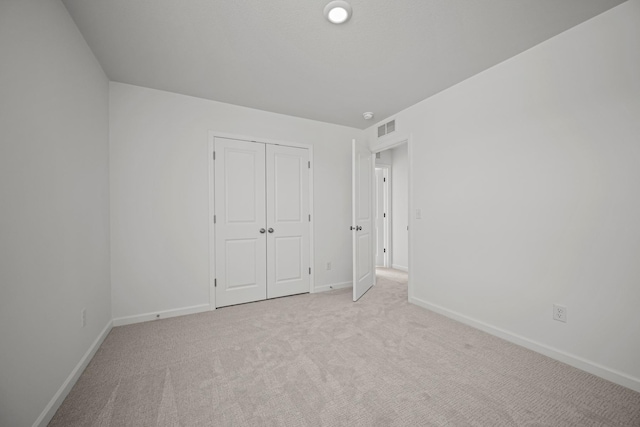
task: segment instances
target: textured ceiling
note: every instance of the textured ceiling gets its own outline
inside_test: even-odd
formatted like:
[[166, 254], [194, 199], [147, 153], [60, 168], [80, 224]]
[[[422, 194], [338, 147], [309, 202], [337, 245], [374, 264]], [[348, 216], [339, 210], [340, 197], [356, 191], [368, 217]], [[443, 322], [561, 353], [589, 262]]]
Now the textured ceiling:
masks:
[[[568, 29], [618, 4], [624, 0], [350, 0], [354, 17], [346, 24], [337, 27], [324, 20], [323, 9], [328, 0], [62, 0], [111, 80], [275, 112], [359, 128], [364, 128]], [[361, 115], [365, 110], [376, 113], [373, 121], [365, 121]]]

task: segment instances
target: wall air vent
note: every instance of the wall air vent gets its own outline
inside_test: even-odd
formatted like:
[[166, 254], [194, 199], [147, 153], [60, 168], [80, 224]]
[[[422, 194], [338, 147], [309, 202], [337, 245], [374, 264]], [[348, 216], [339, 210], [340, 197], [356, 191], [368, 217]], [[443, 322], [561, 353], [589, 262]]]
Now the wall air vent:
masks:
[[396, 125], [395, 120], [391, 120], [385, 124], [378, 126], [378, 138], [379, 138], [388, 134], [395, 131], [396, 127]]
[[392, 120], [386, 124], [386, 133], [388, 134], [395, 131], [395, 120]]

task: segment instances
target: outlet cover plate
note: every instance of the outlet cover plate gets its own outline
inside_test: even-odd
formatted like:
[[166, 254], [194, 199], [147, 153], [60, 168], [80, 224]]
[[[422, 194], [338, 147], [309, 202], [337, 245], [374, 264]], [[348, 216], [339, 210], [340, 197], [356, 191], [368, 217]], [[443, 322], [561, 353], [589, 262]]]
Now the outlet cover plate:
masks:
[[559, 321], [567, 323], [567, 307], [559, 304], [554, 304], [553, 307], [553, 319]]

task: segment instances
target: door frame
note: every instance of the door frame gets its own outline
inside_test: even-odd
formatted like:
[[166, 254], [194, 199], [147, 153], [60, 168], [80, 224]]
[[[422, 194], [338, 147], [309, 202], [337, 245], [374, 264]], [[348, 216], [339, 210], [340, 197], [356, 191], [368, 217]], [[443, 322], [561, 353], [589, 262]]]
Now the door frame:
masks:
[[415, 226], [413, 183], [413, 135], [411, 133], [407, 134], [389, 135], [383, 138], [384, 141], [371, 143], [370, 148], [373, 154], [397, 147], [405, 143], [407, 144], [408, 168], [408, 225], [409, 229], [408, 238], [408, 299], [410, 302], [414, 297], [414, 287], [412, 279], [412, 270], [414, 263], [414, 250], [413, 233]]
[[215, 280], [216, 276], [215, 255], [215, 229], [214, 225], [215, 201], [214, 169], [215, 165], [213, 155], [216, 137], [234, 140], [254, 142], [268, 144], [285, 146], [308, 149], [309, 159], [311, 166], [309, 170], [309, 210], [311, 217], [311, 221], [309, 221], [309, 252], [311, 271], [310, 277], [309, 292], [314, 294], [315, 288], [315, 269], [314, 246], [314, 229], [315, 217], [314, 210], [313, 181], [314, 171], [313, 146], [309, 144], [291, 142], [266, 138], [226, 133], [215, 131], [208, 131], [208, 161], [209, 213], [208, 217], [209, 231], [209, 239], [208, 243], [209, 253], [209, 310], [216, 310], [215, 291]]
[[384, 209], [387, 214], [386, 218], [383, 219], [384, 228], [383, 233], [383, 237], [387, 251], [383, 256], [383, 267], [388, 269], [391, 265], [392, 253], [392, 232], [391, 228], [393, 211], [392, 213], [392, 198], [391, 188], [392, 166], [385, 163], [375, 163], [375, 169], [382, 169], [385, 175], [386, 181], [383, 191], [385, 200], [384, 205]]

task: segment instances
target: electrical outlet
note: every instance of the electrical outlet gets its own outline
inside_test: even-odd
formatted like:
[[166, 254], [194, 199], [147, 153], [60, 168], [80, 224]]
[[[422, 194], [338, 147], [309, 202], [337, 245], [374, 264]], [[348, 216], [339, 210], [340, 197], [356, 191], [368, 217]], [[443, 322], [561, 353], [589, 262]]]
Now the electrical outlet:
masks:
[[83, 308], [81, 311], [81, 326], [83, 329], [86, 325], [86, 308]]
[[327, 262], [326, 266], [326, 270], [331, 270], [332, 268], [332, 264], [331, 262]]
[[567, 323], [567, 308], [564, 306], [558, 304], [554, 304], [553, 307], [553, 319], [559, 321]]

